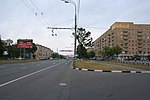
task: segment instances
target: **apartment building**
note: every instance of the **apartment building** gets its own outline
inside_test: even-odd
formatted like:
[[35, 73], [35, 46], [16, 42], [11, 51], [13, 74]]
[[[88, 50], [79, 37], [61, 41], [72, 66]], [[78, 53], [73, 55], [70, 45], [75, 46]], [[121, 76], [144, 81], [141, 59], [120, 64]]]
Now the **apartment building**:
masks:
[[100, 57], [101, 55], [99, 51], [103, 49], [103, 47], [107, 46], [110, 47], [117, 45], [119, 45], [123, 50], [123, 52], [122, 53], [126, 55], [146, 55], [150, 54], [150, 24], [135, 24], [132, 22], [115, 22], [107, 31], [94, 41], [94, 50], [96, 54], [97, 57]]
[[51, 49], [41, 45], [37, 44], [36, 43], [37, 49], [35, 53], [36, 59], [38, 60], [42, 59], [40, 60], [44, 59], [48, 59], [52, 56], [53, 52]]
[[95, 48], [89, 48], [91, 47], [87, 48], [87, 53], [88, 53], [95, 50], [93, 49]]

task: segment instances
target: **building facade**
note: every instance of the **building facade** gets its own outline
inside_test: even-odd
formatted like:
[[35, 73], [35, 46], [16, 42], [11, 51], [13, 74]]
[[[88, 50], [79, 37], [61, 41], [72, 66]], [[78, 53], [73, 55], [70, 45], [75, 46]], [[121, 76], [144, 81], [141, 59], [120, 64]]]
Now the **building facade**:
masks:
[[37, 44], [36, 43], [37, 49], [35, 53], [35, 56], [37, 60], [41, 60], [39, 59], [43, 60], [41, 59], [47, 59], [51, 58], [51, 57], [53, 53], [53, 51], [51, 49], [41, 45]]
[[150, 24], [135, 24], [132, 22], [115, 22], [107, 31], [94, 41], [94, 50], [96, 54], [97, 57], [101, 56], [100, 51], [101, 50], [106, 46], [111, 47], [117, 45], [119, 45], [123, 50], [123, 52], [121, 53], [128, 55], [145, 55], [150, 54]]
[[90, 47], [92, 48], [87, 48], [87, 53], [92, 52], [90, 51], [94, 51], [94, 48]]

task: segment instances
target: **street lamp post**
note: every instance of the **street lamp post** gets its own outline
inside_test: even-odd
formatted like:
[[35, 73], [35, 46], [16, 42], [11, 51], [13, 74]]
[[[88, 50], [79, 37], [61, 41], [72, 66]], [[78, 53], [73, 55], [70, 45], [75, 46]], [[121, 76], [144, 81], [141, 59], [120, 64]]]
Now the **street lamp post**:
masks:
[[76, 46], [77, 32], [77, 12], [76, 3], [74, 1], [68, 0], [61, 0], [65, 2], [65, 3], [69, 3], [74, 5], [75, 9], [75, 26], [74, 30], [75, 28], [74, 38], [75, 36], [74, 41], [74, 59], [76, 59], [77, 54], [76, 50]]

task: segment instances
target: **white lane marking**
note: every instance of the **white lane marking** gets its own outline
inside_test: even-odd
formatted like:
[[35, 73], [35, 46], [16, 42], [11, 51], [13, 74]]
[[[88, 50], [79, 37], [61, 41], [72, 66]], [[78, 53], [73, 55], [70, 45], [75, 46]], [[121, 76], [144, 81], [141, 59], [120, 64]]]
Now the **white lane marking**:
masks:
[[[15, 79], [5, 83], [1, 84], [0, 87], [3, 87], [4, 86], [12, 83], [25, 78], [33, 75], [43, 71], [54, 67], [62, 63], [58, 63], [59, 64], [53, 65], [51, 66], [37, 71], [26, 75]], [[61, 62], [63, 63], [65, 62]]]
[[59, 83], [60, 86], [66, 86], [68, 84], [64, 83]]
[[2, 68], [6, 68], [6, 66], [2, 66], [1, 68], [0, 66], [1, 70]]
[[26, 67], [21, 67], [21, 69], [26, 69]]

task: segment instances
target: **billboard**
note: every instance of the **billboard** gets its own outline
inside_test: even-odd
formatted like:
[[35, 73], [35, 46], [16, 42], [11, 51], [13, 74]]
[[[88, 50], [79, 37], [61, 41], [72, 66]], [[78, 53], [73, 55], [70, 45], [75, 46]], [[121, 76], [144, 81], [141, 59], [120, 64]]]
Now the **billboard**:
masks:
[[17, 42], [17, 47], [20, 48], [32, 48], [33, 46], [33, 40], [31, 39], [18, 39]]
[[73, 50], [60, 50], [60, 52], [73, 52]]

